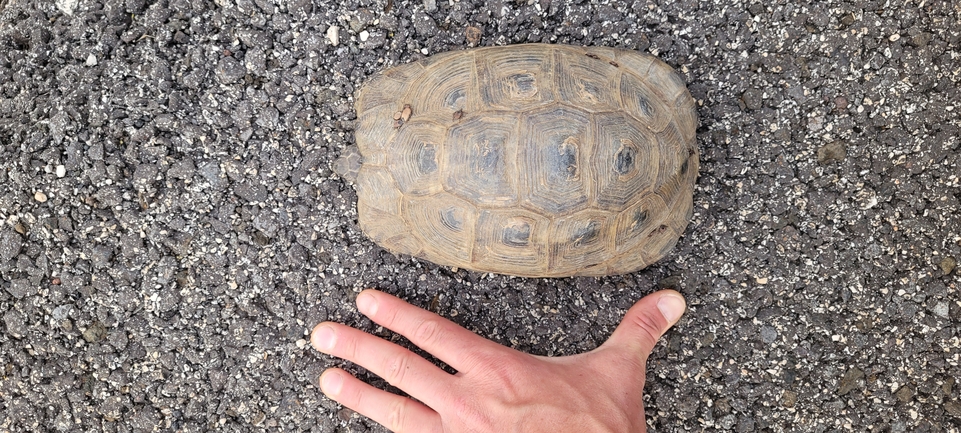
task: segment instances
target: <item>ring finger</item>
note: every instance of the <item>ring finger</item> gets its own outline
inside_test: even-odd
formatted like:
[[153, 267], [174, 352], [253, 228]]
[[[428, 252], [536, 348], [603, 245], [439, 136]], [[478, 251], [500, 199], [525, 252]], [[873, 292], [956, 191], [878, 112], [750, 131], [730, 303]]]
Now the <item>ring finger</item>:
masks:
[[441, 431], [440, 417], [437, 413], [426, 406], [409, 398], [399, 396], [377, 388], [363, 382], [340, 369], [329, 369], [322, 374], [320, 380], [322, 390], [327, 396], [341, 404], [379, 423], [394, 432], [401, 433], [415, 432], [420, 433], [433, 433]]
[[444, 401], [455, 378], [411, 351], [380, 338], [341, 324], [326, 322], [315, 327], [311, 337], [313, 346], [319, 351], [348, 360], [362, 366], [408, 394], [430, 406]]

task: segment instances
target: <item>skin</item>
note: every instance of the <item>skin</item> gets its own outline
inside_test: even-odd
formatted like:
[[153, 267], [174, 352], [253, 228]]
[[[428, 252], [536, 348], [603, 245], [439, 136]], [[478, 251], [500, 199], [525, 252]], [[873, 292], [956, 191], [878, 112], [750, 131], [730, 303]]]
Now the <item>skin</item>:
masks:
[[646, 296], [634, 305], [608, 340], [594, 351], [568, 357], [542, 357], [519, 352], [482, 338], [448, 320], [382, 292], [367, 290], [357, 296], [358, 310], [375, 322], [400, 334], [458, 371], [457, 375], [451, 375], [407, 349], [345, 325], [329, 322], [318, 324], [311, 334], [311, 344], [319, 351], [359, 364], [414, 398], [403, 397], [371, 386], [337, 368], [328, 369], [320, 377], [321, 390], [330, 398], [374, 420], [394, 432], [411, 433], [548, 433], [578, 432], [641, 433], [646, 431], [643, 396], [647, 358], [657, 341], [679, 318], [685, 310], [684, 298], [675, 291], [665, 290]]

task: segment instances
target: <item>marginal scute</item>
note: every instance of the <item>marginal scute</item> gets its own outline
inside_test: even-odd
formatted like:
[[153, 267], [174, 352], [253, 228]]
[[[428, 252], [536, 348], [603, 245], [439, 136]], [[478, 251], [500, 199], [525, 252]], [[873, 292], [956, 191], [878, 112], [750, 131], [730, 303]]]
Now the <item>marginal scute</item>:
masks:
[[385, 245], [390, 245], [389, 249], [395, 251], [399, 250], [388, 240], [406, 236], [410, 236], [410, 232], [406, 230], [406, 226], [401, 215], [383, 211], [382, 209], [370, 206], [369, 200], [359, 199], [357, 206], [358, 213], [366, 216], [358, 221], [361, 228], [371, 239], [380, 244]]
[[686, 92], [677, 97], [674, 106], [674, 111], [677, 125], [682, 137], [682, 140], [686, 143], [693, 142], [695, 138], [698, 121], [695, 102], [693, 98]]
[[682, 193], [670, 204], [672, 211], [677, 217], [668, 220], [668, 223], [675, 232], [679, 234], [683, 232], [688, 223], [693, 216], [693, 191], [688, 190]]
[[[411, 77], [404, 71], [398, 71], [394, 72], [387, 72], [376, 75], [369, 84], [363, 88], [358, 94], [357, 99], [357, 104], [362, 104], [368, 107], [375, 107], [387, 104], [392, 104], [396, 99], [398, 93], [406, 90], [409, 84], [408, 82]], [[411, 73], [413, 68], [407, 68]]]
[[652, 65], [656, 62], [661, 61], [651, 55], [630, 50], [616, 50], [615, 60], [621, 68], [625, 71], [639, 77], [646, 77]]
[[598, 46], [591, 47], [584, 47], [585, 54], [590, 54], [598, 57], [601, 61], [608, 62], [616, 59], [619, 52], [622, 52], [626, 50], [612, 48], [608, 47]]
[[651, 87], [663, 95], [663, 100], [667, 102], [673, 101], [681, 95], [687, 93], [687, 89], [679, 75], [669, 66], [660, 60], [656, 60], [652, 64], [645, 79], [649, 83]]
[[682, 136], [675, 123], [671, 122], [662, 131], [657, 134], [657, 148], [661, 156], [659, 162], [658, 176], [653, 183], [653, 187], [657, 188], [676, 176], [682, 163], [686, 158], [682, 150], [685, 148]]
[[634, 204], [618, 214], [615, 219], [614, 236], [616, 253], [623, 253], [647, 242], [647, 238], [652, 230], [661, 224], [666, 208], [666, 204], [662, 198], [656, 194], [649, 194], [642, 197]]
[[648, 129], [653, 132], [659, 132], [672, 120], [669, 108], [673, 108], [673, 100], [669, 107], [657, 91], [642, 80], [632, 74], [625, 73], [621, 75], [619, 90], [619, 95], [625, 111], [633, 116]]
[[580, 109], [595, 112], [609, 109], [617, 105], [617, 94], [618, 84], [616, 79], [619, 73], [618, 69], [603, 59], [597, 59], [578, 53], [560, 49], [557, 53], [557, 73], [558, 93], [563, 101], [570, 105]]
[[531, 277], [596, 276], [633, 272], [665, 257], [684, 231], [694, 213], [693, 193], [699, 164], [696, 137], [697, 121], [696, 104], [677, 73], [652, 55], [613, 48], [530, 44], [443, 53], [418, 62], [387, 69], [357, 92], [356, 144], [364, 159], [357, 176], [359, 225], [369, 237], [393, 253], [408, 254], [446, 266]]
[[652, 229], [647, 233], [642, 250], [640, 251], [641, 255], [646, 261], [651, 262], [664, 256], [675, 246], [680, 236], [681, 235], [668, 225], [662, 224]]
[[650, 260], [639, 248], [638, 250], [619, 254], [611, 258], [606, 262], [602, 264], [604, 273], [597, 273], [587, 274], [585, 275], [598, 276], [622, 273], [617, 270], [624, 269], [641, 269], [653, 263], [656, 259]]
[[403, 196], [400, 190], [396, 188], [390, 173], [386, 168], [367, 165], [366, 164], [361, 167], [357, 177], [358, 193], [359, 200], [367, 202], [371, 208], [378, 209], [391, 214], [399, 214], [401, 203]]
[[417, 257], [423, 257], [423, 249], [424, 245], [418, 239], [407, 232], [405, 232], [383, 241], [383, 243], [391, 245], [396, 253], [409, 255]]
[[613, 243], [610, 235], [612, 218], [609, 212], [594, 210], [586, 210], [564, 217], [557, 218], [553, 224], [554, 230], [551, 234], [551, 264], [553, 268], [581, 269], [602, 262], [611, 255], [613, 248]]

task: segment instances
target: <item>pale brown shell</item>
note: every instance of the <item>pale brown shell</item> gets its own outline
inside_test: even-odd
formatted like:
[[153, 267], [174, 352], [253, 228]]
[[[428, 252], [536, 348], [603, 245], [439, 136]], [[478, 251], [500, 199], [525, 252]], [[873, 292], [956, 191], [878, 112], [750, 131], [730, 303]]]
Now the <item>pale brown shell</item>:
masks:
[[367, 82], [357, 94], [356, 142], [364, 160], [357, 177], [359, 225], [367, 235], [389, 251], [416, 256], [439, 264], [480, 271], [532, 277], [618, 274], [638, 270], [663, 257], [675, 244], [692, 216], [692, 195], [698, 167], [695, 105], [682, 80], [669, 66], [650, 55], [619, 49], [538, 44], [528, 44], [444, 53], [417, 62], [387, 69]]

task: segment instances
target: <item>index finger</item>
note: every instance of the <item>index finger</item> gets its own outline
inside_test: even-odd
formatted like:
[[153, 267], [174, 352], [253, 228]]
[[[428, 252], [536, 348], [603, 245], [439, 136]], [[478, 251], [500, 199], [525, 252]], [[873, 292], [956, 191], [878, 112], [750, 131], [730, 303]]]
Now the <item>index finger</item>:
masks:
[[359, 294], [356, 301], [359, 311], [375, 322], [400, 334], [422, 349], [430, 353], [459, 372], [465, 373], [482, 361], [484, 354], [509, 349], [485, 339], [438, 315], [412, 305], [391, 295], [374, 290], [365, 290]]

